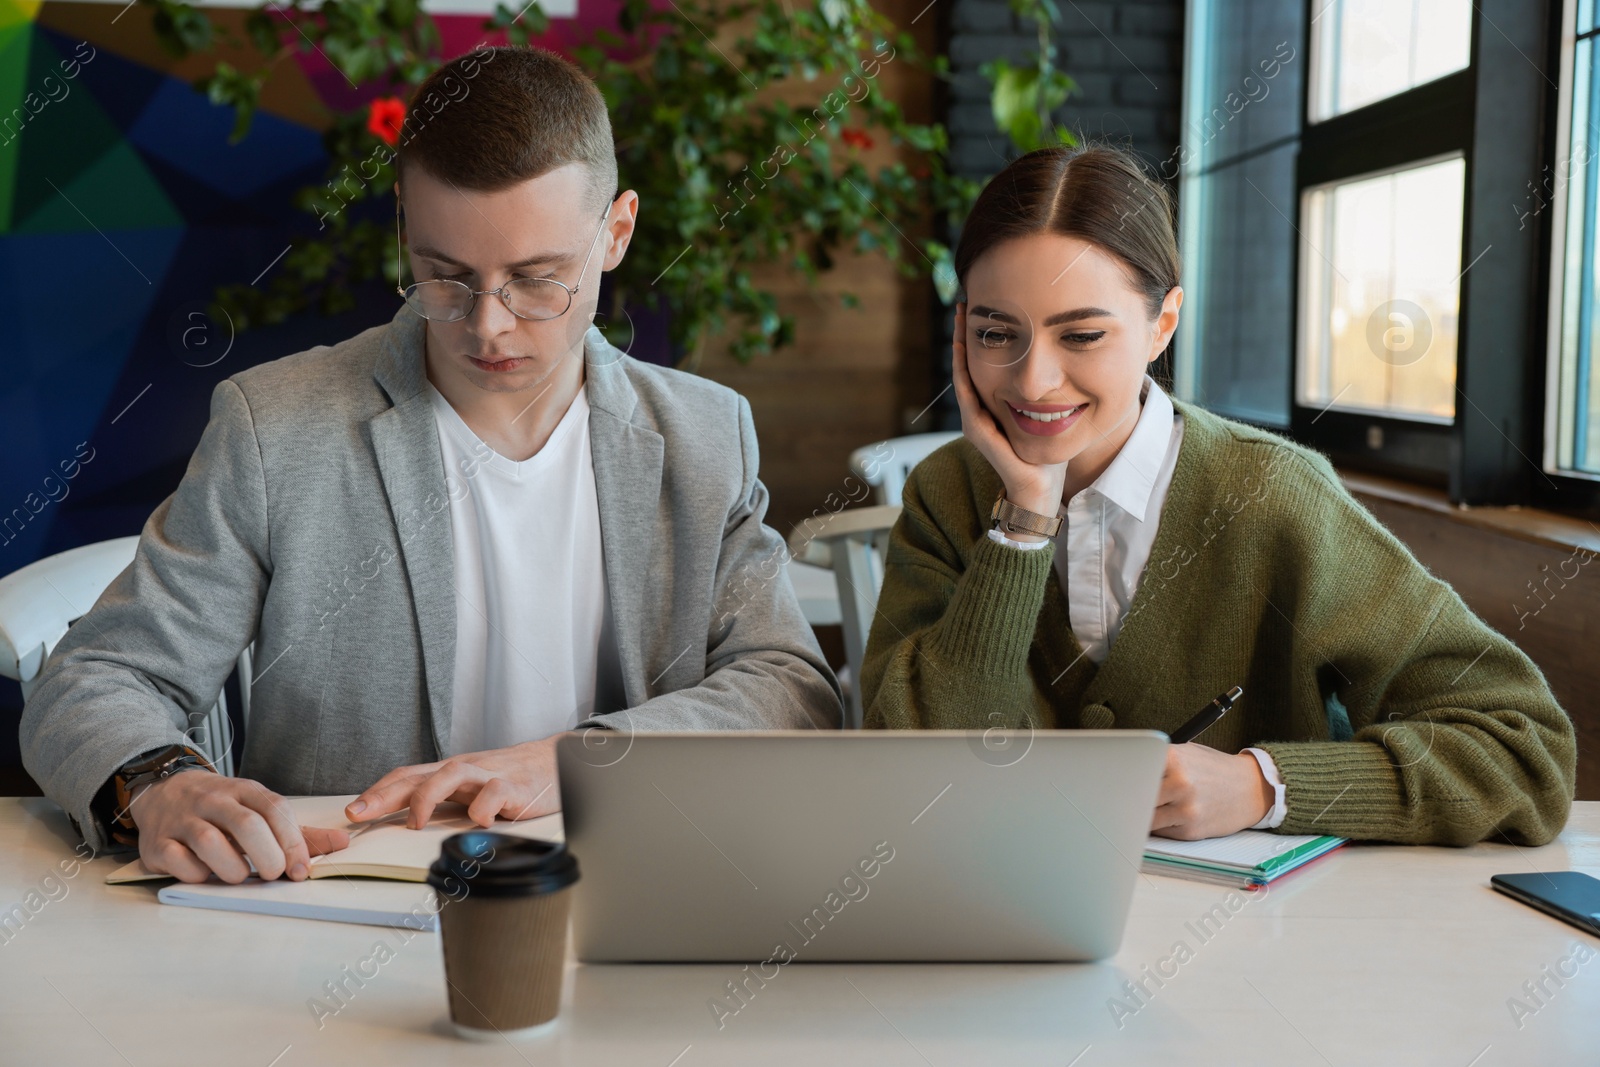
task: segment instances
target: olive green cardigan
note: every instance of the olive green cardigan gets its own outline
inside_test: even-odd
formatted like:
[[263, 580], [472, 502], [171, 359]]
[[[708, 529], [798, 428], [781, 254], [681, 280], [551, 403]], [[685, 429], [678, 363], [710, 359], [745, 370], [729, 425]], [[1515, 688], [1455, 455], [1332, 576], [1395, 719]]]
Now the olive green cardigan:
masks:
[[1470, 844], [1498, 831], [1517, 843], [1544, 844], [1563, 828], [1574, 792], [1576, 749], [1573, 726], [1527, 655], [1479, 619], [1348, 493], [1323, 455], [1175, 399], [1186, 427], [1149, 561], [1117, 637], [1099, 667], [1081, 653], [1049, 551], [1024, 551], [989, 540], [987, 516], [1002, 486], [997, 474], [965, 438], [945, 446], [917, 465], [904, 490], [904, 511], [890, 537], [884, 582], [860, 678], [868, 728], [1145, 728], [1172, 731], [1218, 694], [1238, 683], [1245, 689], [1238, 706], [1205, 733], [1203, 743], [1230, 753], [1255, 744], [1271, 754], [1285, 782], [1287, 815], [1278, 831], [1413, 843]]

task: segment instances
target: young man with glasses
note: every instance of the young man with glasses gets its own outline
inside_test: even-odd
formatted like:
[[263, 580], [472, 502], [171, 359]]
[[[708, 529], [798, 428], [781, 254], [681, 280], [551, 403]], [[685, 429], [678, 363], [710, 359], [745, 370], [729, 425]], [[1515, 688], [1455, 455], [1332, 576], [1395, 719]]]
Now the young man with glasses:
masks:
[[[402, 206], [415, 281], [390, 324], [238, 374], [217, 386], [210, 422], [181, 485], [146, 524], [134, 562], [57, 647], [27, 705], [22, 726], [25, 765], [94, 846], [136, 843], [146, 864], [184, 880], [223, 879], [304, 877], [310, 855], [344, 846], [344, 830], [296, 826], [282, 795], [361, 793], [346, 812], [358, 824], [407, 809], [408, 825], [424, 826], [440, 801], [462, 801], [479, 824], [559, 810], [554, 738], [574, 728], [651, 729], [829, 728], [840, 722], [840, 693], [785, 577], [769, 578], [783, 542], [762, 520], [767, 502], [748, 403], [718, 384], [628, 359], [592, 328], [600, 274], [623, 259], [640, 205], [634, 191], [618, 192], [611, 128], [602, 96], [574, 65], [536, 49], [491, 49], [446, 64], [417, 91], [412, 108], [458, 86], [398, 149], [397, 257]], [[241, 649], [254, 640], [256, 669], [240, 779], [212, 774], [182, 733], [185, 716], [210, 706]]]

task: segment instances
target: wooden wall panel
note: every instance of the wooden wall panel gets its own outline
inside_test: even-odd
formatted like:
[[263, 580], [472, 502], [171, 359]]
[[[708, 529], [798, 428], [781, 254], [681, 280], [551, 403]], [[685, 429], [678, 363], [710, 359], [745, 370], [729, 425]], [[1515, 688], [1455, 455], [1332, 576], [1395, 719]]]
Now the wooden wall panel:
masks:
[[797, 315], [796, 345], [743, 366], [714, 347], [707, 354], [700, 373], [740, 391], [750, 402], [761, 447], [761, 472], [772, 498], [768, 521], [783, 533], [818, 509], [828, 510], [829, 494], [843, 493], [849, 454], [854, 448], [900, 434], [905, 407], [914, 413], [926, 401], [932, 293], [912, 315], [903, 310], [901, 288], [914, 289], [921, 285], [901, 279], [880, 256], [863, 256], [841, 261], [824, 283], [834, 292], [847, 287], [861, 298], [862, 307], [851, 309], [803, 288], [803, 282], [774, 271], [767, 273], [785, 311]]
[[[768, 522], [783, 533], [818, 510], [829, 511], [828, 497], [844, 490], [848, 456], [855, 448], [907, 432], [906, 423], [930, 401], [936, 316], [942, 311], [927, 276], [907, 280], [881, 255], [839, 255], [834, 269], [821, 276], [815, 289], [778, 263], [754, 266], [757, 281], [778, 295], [782, 311], [797, 317], [796, 344], [744, 365], [726, 355], [725, 341], [711, 337], [698, 372], [741, 392], [750, 401], [761, 449], [761, 476], [771, 494]], [[898, 56], [880, 68], [871, 90], [897, 102], [910, 121], [928, 122], [934, 114], [934, 81], [930, 73]], [[926, 8], [926, 0], [874, 0], [873, 6], [915, 36], [924, 56], [933, 53], [934, 17], [918, 17]], [[877, 143], [860, 154], [869, 167], [893, 161], [898, 150], [874, 132]], [[783, 94], [795, 101], [820, 100], [831, 87], [820, 81], [791, 87]], [[899, 253], [916, 260], [921, 254], [911, 245], [932, 231], [926, 226], [905, 227]], [[846, 309], [838, 298], [843, 291], [856, 295], [861, 306]]]

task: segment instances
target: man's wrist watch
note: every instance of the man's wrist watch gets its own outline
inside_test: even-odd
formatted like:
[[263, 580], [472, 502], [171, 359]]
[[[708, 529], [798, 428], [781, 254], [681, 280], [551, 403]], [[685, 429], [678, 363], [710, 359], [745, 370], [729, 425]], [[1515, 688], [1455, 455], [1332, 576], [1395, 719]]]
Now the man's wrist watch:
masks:
[[992, 527], [1007, 535], [1019, 532], [1041, 536], [1054, 541], [1062, 526], [1064, 519], [1060, 516], [1047, 516], [1021, 508], [1007, 500], [1003, 489], [995, 503], [990, 516]]
[[200, 769], [216, 772], [211, 763], [196, 750], [186, 745], [174, 744], [141, 755], [123, 765], [113, 776], [113, 802], [115, 807], [112, 813], [111, 828], [113, 839], [125, 844], [134, 844], [137, 840], [137, 826], [131, 815], [132, 793], [136, 787], [161, 781], [185, 770]]

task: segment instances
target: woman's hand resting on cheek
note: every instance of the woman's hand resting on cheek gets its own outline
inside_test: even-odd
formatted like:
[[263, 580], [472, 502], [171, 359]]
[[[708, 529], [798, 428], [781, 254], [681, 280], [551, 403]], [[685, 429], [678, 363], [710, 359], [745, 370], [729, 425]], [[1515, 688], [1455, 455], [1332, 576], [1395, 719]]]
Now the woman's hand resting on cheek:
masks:
[[1248, 751], [1233, 756], [1194, 742], [1170, 745], [1150, 831], [1158, 836], [1187, 840], [1224, 836], [1252, 826], [1270, 811], [1275, 791], [1262, 775], [1259, 763]]
[[[1043, 466], [1025, 462], [1016, 453], [1007, 434], [983, 403], [969, 373], [966, 349], [966, 303], [957, 305], [952, 357], [954, 386], [961, 416], [963, 433], [999, 475], [1005, 487], [1006, 498], [1015, 506], [1047, 516], [1055, 516], [1062, 500], [1068, 463]], [[1035, 535], [1020, 533], [1011, 536], [1016, 540], [1043, 540]]]

